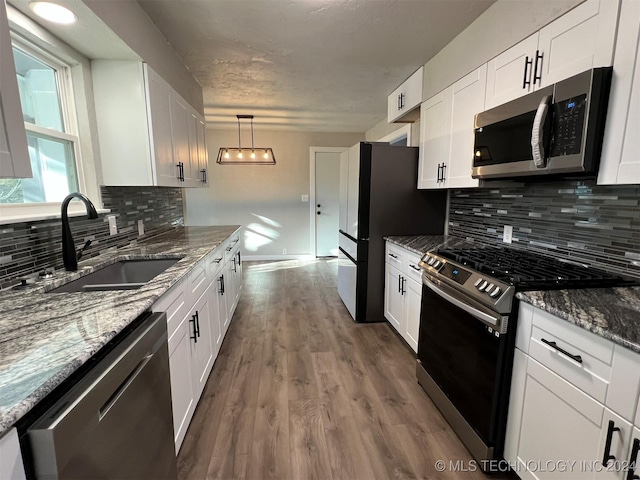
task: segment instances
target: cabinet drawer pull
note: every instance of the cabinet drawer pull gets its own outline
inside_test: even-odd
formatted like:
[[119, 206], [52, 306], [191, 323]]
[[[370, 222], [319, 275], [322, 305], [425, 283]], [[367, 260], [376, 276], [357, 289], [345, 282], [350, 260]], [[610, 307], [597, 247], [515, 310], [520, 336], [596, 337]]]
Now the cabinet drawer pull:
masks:
[[529, 79], [528, 81], [528, 76], [527, 74], [533, 64], [533, 60], [528, 58], [530, 57], [526, 55], [525, 62], [523, 84], [522, 88], [526, 90], [527, 86], [531, 85], [531, 80]]
[[389, 252], [388, 255], [393, 258], [396, 259], [398, 258], [398, 256], [394, 254]]
[[615, 456], [610, 454], [611, 450], [611, 445], [614, 432], [619, 432], [621, 428], [615, 427], [615, 422], [609, 419], [608, 426], [607, 435], [605, 444], [605, 448], [603, 454], [603, 458], [602, 463], [604, 467], [608, 466], [610, 460], [615, 460], [616, 458]]
[[573, 355], [557, 345], [558, 344], [554, 341], [549, 341], [543, 338], [542, 337], [541, 341], [564, 355], [579, 363], [583, 363], [582, 357], [579, 355]]
[[633, 444], [629, 461], [629, 465], [626, 480], [639, 480], [640, 476], [635, 474], [635, 470], [638, 454], [640, 450], [640, 439], [634, 438]]
[[421, 271], [420, 267], [417, 266], [413, 264], [408, 265], [414, 270], [418, 272], [420, 272]]

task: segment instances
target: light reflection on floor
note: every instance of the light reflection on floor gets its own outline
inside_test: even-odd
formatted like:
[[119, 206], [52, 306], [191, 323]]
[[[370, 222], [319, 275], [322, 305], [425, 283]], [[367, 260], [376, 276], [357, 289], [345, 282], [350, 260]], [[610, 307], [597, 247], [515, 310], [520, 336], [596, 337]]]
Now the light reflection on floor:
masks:
[[243, 263], [245, 269], [255, 272], [271, 272], [281, 270], [298, 268], [323, 261], [328, 264], [334, 264], [338, 262], [338, 258], [326, 258], [322, 259], [304, 258], [296, 259], [280, 261], [274, 261], [266, 263], [256, 263], [249, 261]]

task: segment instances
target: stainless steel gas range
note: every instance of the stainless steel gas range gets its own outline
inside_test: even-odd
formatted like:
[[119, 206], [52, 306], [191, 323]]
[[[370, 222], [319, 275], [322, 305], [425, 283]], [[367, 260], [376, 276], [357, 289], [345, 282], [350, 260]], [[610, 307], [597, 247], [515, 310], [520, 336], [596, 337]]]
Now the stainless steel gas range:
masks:
[[596, 269], [519, 249], [484, 247], [455, 240], [422, 257], [423, 285], [417, 368], [418, 381], [440, 410], [484, 471], [496, 463], [490, 460], [502, 459], [518, 309], [516, 291], [616, 286], [631, 284], [628, 280]]

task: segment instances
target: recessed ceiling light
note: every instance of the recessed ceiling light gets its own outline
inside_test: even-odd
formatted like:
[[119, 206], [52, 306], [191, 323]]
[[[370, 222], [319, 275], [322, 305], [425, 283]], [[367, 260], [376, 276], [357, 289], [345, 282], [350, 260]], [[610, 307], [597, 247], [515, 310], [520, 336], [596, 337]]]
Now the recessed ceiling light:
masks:
[[38, 16], [44, 19], [55, 23], [64, 24], [71, 24], [76, 22], [78, 18], [72, 11], [60, 5], [53, 3], [41, 1], [36, 1], [29, 4], [30, 9]]

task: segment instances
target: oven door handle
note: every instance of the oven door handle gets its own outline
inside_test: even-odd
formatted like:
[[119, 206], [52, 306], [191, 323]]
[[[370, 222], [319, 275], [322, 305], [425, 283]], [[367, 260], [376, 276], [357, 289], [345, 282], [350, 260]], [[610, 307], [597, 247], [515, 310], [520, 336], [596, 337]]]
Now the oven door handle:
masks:
[[423, 284], [425, 285], [435, 293], [442, 298], [461, 309], [472, 316], [490, 326], [500, 333], [506, 333], [503, 331], [505, 324], [502, 317], [491, 315], [479, 310], [449, 294], [441, 289], [429, 280], [423, 277]]

